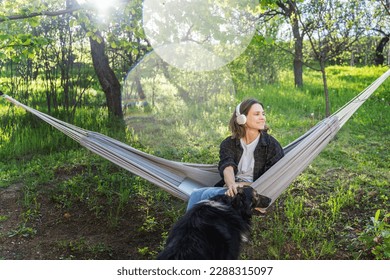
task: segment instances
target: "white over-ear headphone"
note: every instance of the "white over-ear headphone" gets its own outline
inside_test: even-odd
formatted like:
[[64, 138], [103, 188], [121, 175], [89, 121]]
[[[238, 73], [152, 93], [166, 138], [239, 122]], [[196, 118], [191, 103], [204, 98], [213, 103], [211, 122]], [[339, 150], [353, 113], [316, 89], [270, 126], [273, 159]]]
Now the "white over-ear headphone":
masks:
[[246, 115], [240, 113], [240, 109], [241, 103], [237, 105], [236, 110], [236, 121], [239, 125], [243, 125], [245, 124], [247, 120]]

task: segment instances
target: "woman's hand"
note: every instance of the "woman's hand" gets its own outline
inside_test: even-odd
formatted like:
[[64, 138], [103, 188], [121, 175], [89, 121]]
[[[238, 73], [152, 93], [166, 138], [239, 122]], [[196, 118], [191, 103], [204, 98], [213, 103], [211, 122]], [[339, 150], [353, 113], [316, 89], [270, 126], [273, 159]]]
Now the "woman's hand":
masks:
[[227, 186], [227, 190], [226, 190], [225, 194], [232, 197], [237, 194], [237, 187], [239, 187], [239, 184], [235, 183], [229, 186]]
[[237, 187], [242, 187], [251, 183], [246, 182], [237, 182], [235, 181], [235, 177], [234, 170], [232, 166], [229, 166], [225, 168], [223, 173], [224, 175], [225, 186], [227, 187], [227, 192], [226, 190], [225, 194], [232, 197], [237, 194]]
[[239, 187], [243, 187], [251, 183], [245, 182], [235, 182], [235, 183], [229, 186], [225, 186], [227, 187], [227, 192], [226, 190], [225, 194], [232, 197], [233, 196], [237, 194], [237, 188]]

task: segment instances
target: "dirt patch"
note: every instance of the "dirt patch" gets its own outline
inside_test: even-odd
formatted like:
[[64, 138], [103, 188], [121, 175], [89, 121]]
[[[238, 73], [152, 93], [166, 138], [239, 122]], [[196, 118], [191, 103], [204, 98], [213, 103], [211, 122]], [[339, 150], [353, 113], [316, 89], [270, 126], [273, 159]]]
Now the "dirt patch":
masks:
[[158, 251], [162, 240], [161, 233], [168, 224], [159, 226], [154, 230], [148, 232], [140, 229], [144, 222], [144, 215], [138, 206], [141, 201], [133, 201], [122, 210], [121, 214], [116, 220], [115, 225], [109, 224], [107, 217], [104, 212], [97, 215], [82, 203], [73, 205], [71, 210], [66, 211], [62, 208], [45, 193], [39, 193], [37, 200], [39, 204], [39, 214], [35, 216], [26, 223], [26, 212], [22, 205], [23, 197], [23, 184], [16, 184], [0, 191], [0, 259], [9, 259], [13, 260], [20, 259], [26, 260], [41, 259], [47, 260], [66, 259], [153, 259]]
[[[20, 184], [15, 184], [10, 186], [6, 189], [0, 190], [0, 242], [2, 241], [5, 232], [11, 231], [14, 226], [14, 222], [19, 220], [20, 212], [21, 214], [20, 200], [22, 193], [23, 184], [19, 183]], [[2, 248], [2, 243], [0, 243], [0, 249]], [[1, 253], [0, 257], [3, 257]]]

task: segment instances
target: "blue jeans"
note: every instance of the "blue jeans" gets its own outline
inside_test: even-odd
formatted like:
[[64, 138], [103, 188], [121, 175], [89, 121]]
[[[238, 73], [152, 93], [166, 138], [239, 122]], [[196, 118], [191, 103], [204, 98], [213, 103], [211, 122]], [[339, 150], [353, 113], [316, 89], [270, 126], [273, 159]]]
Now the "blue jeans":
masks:
[[218, 195], [225, 194], [227, 188], [223, 187], [205, 187], [207, 188], [202, 188], [195, 191], [191, 193], [189, 200], [188, 199], [187, 211], [192, 208], [195, 204], [203, 200], [206, 200], [214, 196]]

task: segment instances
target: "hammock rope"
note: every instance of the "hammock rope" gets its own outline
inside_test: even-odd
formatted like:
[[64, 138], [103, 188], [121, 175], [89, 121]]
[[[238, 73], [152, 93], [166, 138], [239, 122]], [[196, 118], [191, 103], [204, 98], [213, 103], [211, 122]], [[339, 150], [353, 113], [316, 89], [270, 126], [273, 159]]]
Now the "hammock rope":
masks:
[[[21, 103], [7, 95], [2, 95], [3, 98], [17, 106], [21, 107], [59, 130], [91, 151], [138, 176], [143, 178], [163, 189], [179, 199], [187, 200], [192, 191], [199, 188], [212, 186], [221, 179], [216, 165], [187, 163], [168, 160], [143, 152], [119, 141], [99, 133], [86, 130], [57, 119]], [[327, 145], [334, 137], [341, 128], [356, 111], [390, 75], [390, 69], [336, 112], [318, 123], [303, 135], [284, 147], [285, 156], [274, 165], [251, 185], [260, 193], [271, 198], [273, 203], [276, 199], [291, 183], [313, 160]]]

